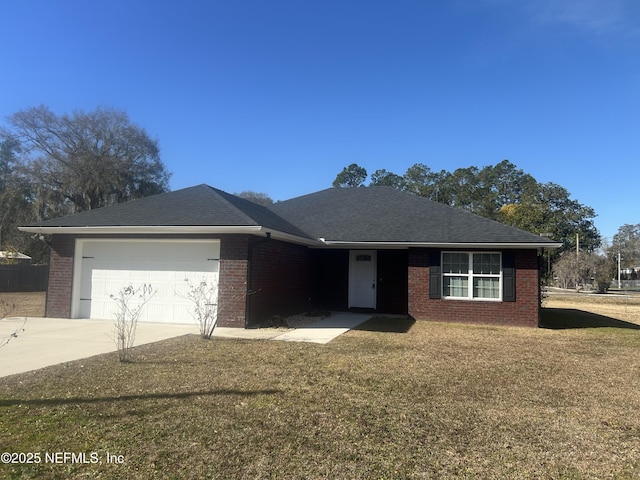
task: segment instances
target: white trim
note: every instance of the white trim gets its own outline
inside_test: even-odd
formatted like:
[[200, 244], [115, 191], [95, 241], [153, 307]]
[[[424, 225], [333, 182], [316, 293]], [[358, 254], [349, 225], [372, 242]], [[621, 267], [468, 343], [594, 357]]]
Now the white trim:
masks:
[[[441, 271], [441, 297], [446, 300], [478, 301], [499, 302], [503, 302], [503, 281], [502, 252], [496, 251], [482, 251], [472, 250], [470, 251], [444, 251], [440, 252], [441, 260], [440, 259]], [[500, 258], [500, 270], [499, 274], [475, 274], [473, 271], [473, 256], [476, 254], [497, 254]], [[498, 298], [484, 297], [474, 297], [474, 288], [473, 281], [475, 277], [480, 278], [497, 278], [499, 281]], [[444, 271], [444, 254], [468, 254], [468, 269], [466, 275], [463, 273], [448, 273]], [[450, 295], [446, 296], [444, 292], [445, 286], [444, 277], [464, 277], [468, 278], [468, 291], [466, 297], [462, 297]]]
[[527, 249], [536, 248], [559, 248], [564, 244], [560, 243], [487, 243], [457, 243], [451, 242], [447, 243], [441, 242], [359, 242], [337, 241], [327, 241], [323, 239], [317, 239], [321, 242], [319, 247], [350, 248], [389, 248], [404, 249], [412, 247], [424, 247], [444, 249], [449, 248], [472, 249], [518, 249], [523, 248]]
[[19, 228], [19, 230], [30, 233], [52, 235], [70, 234], [87, 235], [155, 235], [186, 234], [245, 234], [265, 236], [269, 233], [272, 238], [310, 246], [316, 246], [318, 241], [296, 235], [267, 228], [263, 226], [255, 226], [114, 226], [56, 227], [28, 226]]
[[54, 234], [98, 234], [102, 235], [121, 234], [129, 235], [138, 234], [171, 234], [220, 233], [243, 233], [254, 234], [262, 231], [264, 227], [258, 226], [98, 226], [70, 227], [58, 226], [54, 227], [38, 226], [19, 227], [19, 230], [31, 233]]
[[260, 233], [266, 236], [270, 234], [271, 238], [275, 239], [312, 247], [317, 245], [319, 243], [317, 241], [309, 238], [302, 237], [284, 232], [273, 230], [263, 227], [261, 227]]
[[205, 226], [77, 226], [73, 227], [55, 226], [20, 226], [18, 230], [30, 233], [51, 235], [62, 234], [100, 235], [138, 235], [143, 234], [156, 235], [179, 234], [248, 234], [265, 236], [269, 232], [273, 238], [318, 248], [391, 249], [406, 249], [412, 247], [476, 249], [516, 249], [547, 248], [552, 249], [559, 248], [564, 244], [557, 242], [537, 242], [515, 243], [506, 242], [490, 243], [423, 242], [381, 241], [344, 241], [327, 240], [323, 238], [313, 239], [271, 229], [259, 225], [251, 226]]

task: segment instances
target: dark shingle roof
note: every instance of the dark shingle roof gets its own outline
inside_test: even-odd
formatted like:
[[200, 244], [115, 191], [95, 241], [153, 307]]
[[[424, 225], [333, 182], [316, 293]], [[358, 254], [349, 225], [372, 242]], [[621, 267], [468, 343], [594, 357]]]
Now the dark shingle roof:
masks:
[[261, 227], [311, 240], [322, 238], [330, 242], [409, 242], [439, 244], [552, 244], [551, 240], [436, 202], [388, 187], [332, 188], [277, 203], [268, 208], [203, 184], [196, 186], [34, 224], [27, 228], [48, 227], [63, 227], [59, 233], [63, 233], [65, 227], [120, 227], [197, 226]]
[[275, 204], [269, 208], [300, 228], [313, 238], [323, 238], [327, 241], [366, 242], [417, 242], [442, 243], [554, 243], [542, 237], [471, 213], [388, 187], [361, 187], [357, 188], [331, 188]]
[[33, 226], [50, 227], [123, 226], [262, 226], [294, 235], [305, 236], [303, 232], [265, 207], [203, 184], [196, 186], [139, 199], [111, 206], [34, 224]]

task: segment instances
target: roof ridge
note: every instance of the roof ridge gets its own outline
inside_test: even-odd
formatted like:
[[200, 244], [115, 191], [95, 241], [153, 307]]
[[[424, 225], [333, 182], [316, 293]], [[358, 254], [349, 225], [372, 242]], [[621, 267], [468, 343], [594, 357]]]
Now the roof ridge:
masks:
[[[259, 225], [255, 218], [254, 218], [238, 207], [231, 202], [226, 196], [230, 196], [242, 201], [249, 202], [248, 200], [242, 198], [211, 186], [206, 184], [201, 184], [209, 189], [216, 195], [224, 201], [234, 212], [238, 213], [246, 220], [255, 225]], [[254, 204], [256, 205], [262, 207], [258, 204]]]
[[[284, 223], [298, 232], [289, 232], [297, 235], [301, 234], [310, 238], [314, 238], [305, 231], [305, 230], [295, 223], [283, 216], [277, 213], [267, 206], [266, 206], [216, 188], [206, 185], [208, 187], [236, 212], [251, 223], [257, 226], [266, 226], [264, 222], [265, 218], [258, 218], [252, 215], [250, 211], [244, 210], [233, 202], [240, 203], [250, 209], [258, 210], [260, 214], [274, 217], [279, 221]], [[228, 197], [234, 198], [232, 203]]]

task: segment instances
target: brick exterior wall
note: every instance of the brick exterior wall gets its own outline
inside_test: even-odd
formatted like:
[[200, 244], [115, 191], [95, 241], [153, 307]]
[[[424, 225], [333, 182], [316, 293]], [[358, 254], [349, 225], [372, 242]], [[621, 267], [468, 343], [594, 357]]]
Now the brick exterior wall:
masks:
[[307, 247], [271, 239], [253, 238], [250, 241], [250, 258], [251, 266], [250, 277], [248, 325], [253, 326], [268, 323], [275, 317], [283, 317], [308, 311], [310, 307], [311, 295], [311, 254]]
[[[304, 312], [315, 307], [336, 308], [347, 298], [346, 281], [348, 274], [348, 251], [325, 252], [275, 240], [243, 235], [219, 235], [215, 236], [194, 236], [193, 238], [221, 239], [218, 325], [228, 327], [254, 326], [276, 315], [281, 316]], [[388, 256], [389, 264], [397, 264], [392, 271], [385, 267], [385, 255], [380, 256], [379, 274], [384, 274], [379, 292], [379, 310], [384, 308], [400, 313], [405, 311], [418, 320], [537, 326], [539, 315], [538, 257], [536, 250], [515, 250], [516, 302], [469, 301], [429, 298], [429, 248], [411, 248], [408, 253], [408, 276], [406, 296], [393, 288], [407, 259]], [[46, 317], [70, 318], [71, 306], [75, 235], [53, 235], [52, 242], [46, 309]], [[320, 291], [330, 285], [332, 289], [329, 293]], [[161, 238], [185, 238], [182, 236], [164, 236]], [[325, 283], [318, 281], [324, 271]], [[247, 281], [251, 293], [247, 300]]]
[[248, 264], [248, 253], [249, 237], [245, 235], [225, 235], [221, 237], [221, 252], [219, 276], [218, 307], [218, 326], [226, 327], [245, 328], [245, 323]]
[[75, 237], [70, 235], [54, 235], [52, 238], [50, 256], [49, 278], [45, 310], [45, 316], [55, 318], [69, 318], [71, 315], [71, 302], [73, 269], [75, 245]]
[[538, 259], [536, 250], [515, 250], [516, 286], [516, 302], [471, 301], [467, 300], [429, 299], [429, 254], [431, 250], [417, 248], [409, 250], [408, 286], [409, 292], [409, 314], [419, 320], [509, 325], [537, 327], [539, 318], [539, 298]]

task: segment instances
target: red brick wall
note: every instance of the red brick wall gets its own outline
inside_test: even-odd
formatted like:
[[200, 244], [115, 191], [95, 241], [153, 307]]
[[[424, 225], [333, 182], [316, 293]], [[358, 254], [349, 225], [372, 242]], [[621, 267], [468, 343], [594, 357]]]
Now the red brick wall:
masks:
[[268, 322], [275, 316], [285, 317], [291, 315], [308, 311], [310, 303], [311, 291], [311, 257], [308, 247], [262, 238], [251, 239], [250, 254], [251, 260], [249, 308], [249, 325], [255, 325]]
[[536, 250], [515, 250], [516, 286], [516, 302], [475, 301], [442, 299], [429, 299], [429, 249], [416, 248], [409, 251], [409, 314], [420, 320], [528, 326], [538, 327], [539, 305], [538, 259]]
[[52, 238], [50, 256], [49, 278], [45, 312], [45, 316], [56, 318], [69, 318], [71, 315], [71, 300], [73, 269], [75, 245], [75, 237], [70, 235], [54, 235]]
[[248, 259], [248, 251], [249, 237], [245, 235], [223, 235], [221, 239], [220, 269], [219, 273], [218, 326], [244, 328], [245, 324]]

